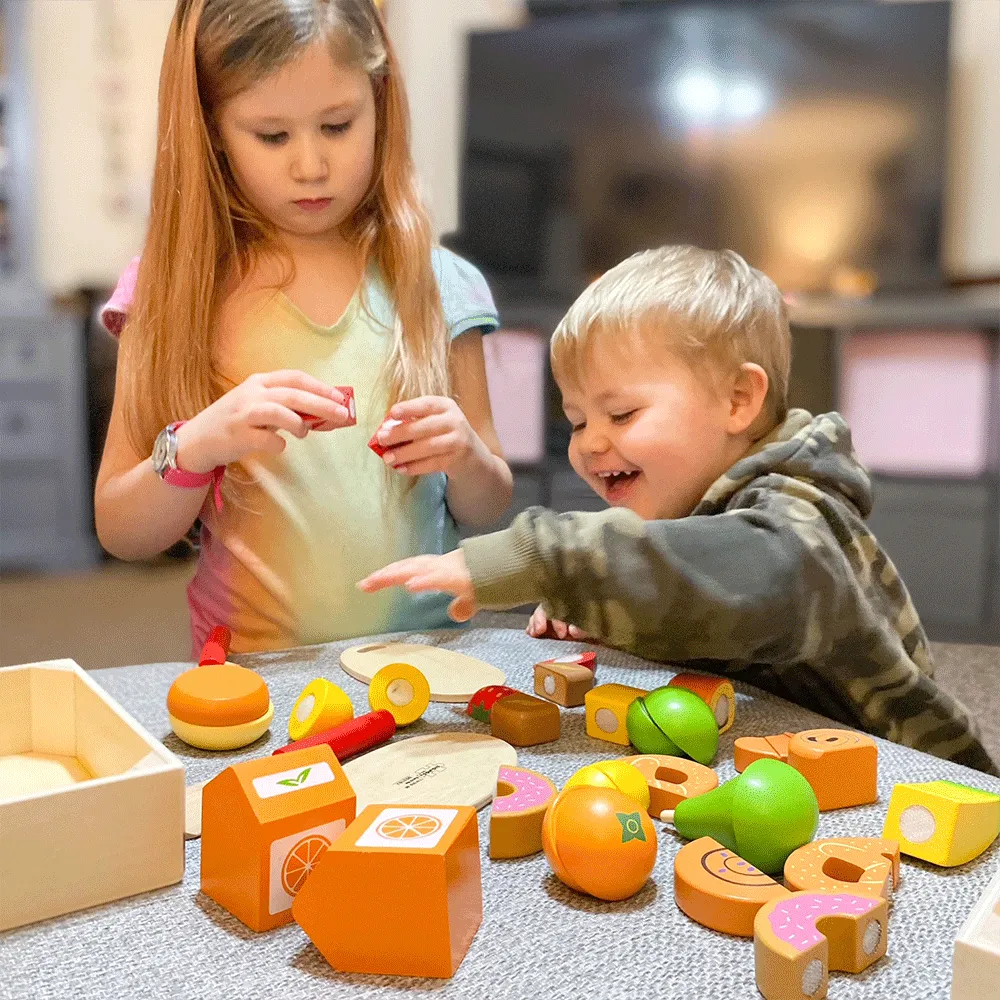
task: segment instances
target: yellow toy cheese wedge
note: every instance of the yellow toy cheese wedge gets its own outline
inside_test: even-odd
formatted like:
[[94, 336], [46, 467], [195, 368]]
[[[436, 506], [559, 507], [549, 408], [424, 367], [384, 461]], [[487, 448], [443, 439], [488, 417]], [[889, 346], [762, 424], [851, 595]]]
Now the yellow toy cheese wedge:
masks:
[[988, 848], [1000, 833], [1000, 796], [975, 788], [944, 780], [915, 784], [898, 784], [894, 786], [883, 831], [883, 837], [898, 841], [902, 853], [945, 867], [961, 865], [975, 858]]

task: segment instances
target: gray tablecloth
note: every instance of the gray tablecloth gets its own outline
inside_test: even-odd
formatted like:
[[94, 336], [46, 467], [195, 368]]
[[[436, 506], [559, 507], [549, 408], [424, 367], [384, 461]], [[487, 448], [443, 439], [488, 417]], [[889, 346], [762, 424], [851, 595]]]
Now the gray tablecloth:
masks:
[[[653, 878], [635, 898], [612, 905], [568, 891], [551, 873], [543, 856], [498, 863], [487, 858], [489, 809], [480, 812], [485, 920], [461, 968], [450, 982], [343, 975], [330, 968], [296, 924], [257, 936], [199, 892], [199, 840], [188, 843], [186, 876], [180, 885], [0, 935], [0, 997], [24, 1000], [75, 998], [288, 998], [294, 1000], [437, 995], [453, 998], [671, 998], [697, 1000], [755, 998], [752, 942], [707, 930], [684, 917], [673, 901], [672, 861], [683, 841], [663, 826]], [[862, 975], [831, 974], [831, 1000], [942, 1000], [949, 996], [953, 936], [997, 867], [999, 841], [981, 857], [961, 868], [945, 869], [906, 859], [901, 886], [892, 905], [887, 956]], [[240, 659], [266, 677], [277, 710], [271, 734], [241, 753], [209, 754], [188, 748], [170, 733], [164, 702], [170, 683], [189, 664], [160, 664], [93, 672], [94, 679], [186, 762], [189, 783], [210, 778], [232, 761], [265, 755], [283, 742], [288, 714], [301, 688], [315, 676], [327, 676], [347, 690], [359, 712], [367, 709], [366, 689], [339, 669], [339, 652], [356, 641]], [[950, 779], [1000, 793], [1000, 780], [880, 740], [879, 803], [820, 815], [819, 836], [879, 836], [893, 783]], [[509, 684], [530, 691], [533, 663], [586, 646], [528, 639], [513, 616], [483, 616], [470, 628], [417, 637], [477, 656], [506, 670]], [[723, 781], [733, 775], [732, 747], [735, 736], [791, 731], [823, 725], [823, 718], [756, 689], [739, 686], [736, 725], [722, 737], [715, 765]], [[620, 755], [615, 747], [586, 737], [583, 708], [565, 711], [560, 741], [520, 752], [520, 762], [561, 783], [583, 764]], [[598, 678], [649, 688], [665, 683], [675, 671], [615, 651], [600, 649]], [[402, 735], [434, 731], [457, 722], [456, 706], [432, 705], [425, 717]], [[486, 727], [466, 719], [477, 732]]]

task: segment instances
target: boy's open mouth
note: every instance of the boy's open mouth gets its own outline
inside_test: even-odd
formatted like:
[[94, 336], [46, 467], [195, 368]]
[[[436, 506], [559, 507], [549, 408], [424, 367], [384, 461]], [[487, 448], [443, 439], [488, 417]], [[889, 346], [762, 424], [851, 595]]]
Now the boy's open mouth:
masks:
[[598, 477], [603, 484], [607, 496], [611, 498], [624, 492], [634, 483], [640, 474], [639, 470], [627, 471], [604, 473], [598, 473]]

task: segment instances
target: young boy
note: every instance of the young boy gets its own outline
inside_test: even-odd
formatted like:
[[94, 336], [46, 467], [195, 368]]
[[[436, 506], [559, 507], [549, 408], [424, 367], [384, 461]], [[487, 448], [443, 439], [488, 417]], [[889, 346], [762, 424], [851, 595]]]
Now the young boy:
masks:
[[864, 522], [872, 507], [871, 481], [852, 451], [849, 427], [837, 412], [818, 416], [786, 408], [791, 343], [786, 308], [775, 284], [734, 253], [675, 246], [636, 254], [599, 278], [577, 300], [552, 336], [552, 366], [573, 431], [568, 454], [574, 469], [611, 507], [606, 512], [561, 514], [535, 507], [521, 514], [508, 530], [467, 540], [453, 553], [409, 559], [377, 571], [358, 585], [368, 592], [399, 584], [410, 590], [453, 593], [452, 618], [466, 621], [479, 608], [500, 609], [541, 600], [528, 631], [538, 635], [552, 617], [559, 635], [584, 633], [644, 658], [679, 663], [745, 680], [851, 726], [995, 774], [967, 710], [936, 686], [923, 627], [896, 569]]

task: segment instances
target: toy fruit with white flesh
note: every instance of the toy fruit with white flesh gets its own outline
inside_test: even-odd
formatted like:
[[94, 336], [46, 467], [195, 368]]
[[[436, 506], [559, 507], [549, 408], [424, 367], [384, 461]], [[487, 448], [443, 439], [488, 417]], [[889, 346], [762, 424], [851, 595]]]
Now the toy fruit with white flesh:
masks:
[[260, 675], [246, 668], [225, 661], [231, 638], [228, 628], [220, 625], [212, 631], [200, 657], [198, 666], [182, 674], [175, 680], [168, 693], [167, 706], [171, 728], [180, 739], [192, 746], [208, 750], [229, 750], [244, 747], [260, 738], [269, 728], [274, 712], [268, 689]]

